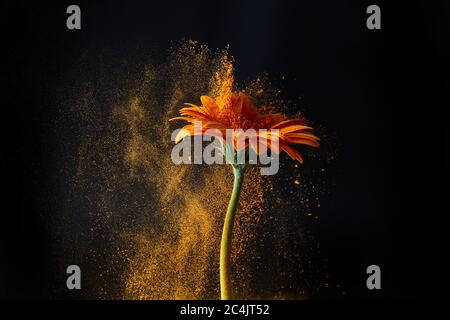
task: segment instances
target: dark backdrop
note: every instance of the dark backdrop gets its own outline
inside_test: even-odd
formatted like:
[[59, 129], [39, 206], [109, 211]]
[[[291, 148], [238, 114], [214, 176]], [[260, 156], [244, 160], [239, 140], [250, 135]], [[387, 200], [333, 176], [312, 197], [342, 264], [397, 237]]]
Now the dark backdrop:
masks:
[[[1, 1], [2, 57], [2, 208], [0, 216], [0, 298], [52, 298], [49, 284], [55, 281], [55, 258], [48, 249], [50, 239], [40, 215], [43, 206], [39, 199], [45, 178], [52, 168], [48, 153], [57, 137], [48, 138], [50, 112], [48, 105], [49, 94], [41, 84], [56, 83], [82, 54], [96, 57], [105, 47], [126, 57], [130, 47], [141, 46], [164, 51], [175, 41], [188, 37], [214, 48], [230, 44], [232, 54], [237, 60], [237, 79], [247, 79], [266, 71], [277, 77], [296, 78], [283, 84], [287, 97], [303, 96], [311, 119], [318, 119], [330, 132], [335, 132], [341, 145], [333, 205], [321, 210], [321, 222], [314, 231], [322, 245], [323, 255], [328, 257], [331, 276], [346, 287], [346, 295], [333, 291], [318, 297], [359, 298], [397, 298], [442, 296], [447, 289], [444, 217], [448, 212], [448, 174], [446, 164], [448, 145], [445, 140], [446, 119], [443, 112], [448, 106], [449, 77], [447, 73], [450, 5], [444, 1], [424, 1], [390, 4], [376, 0], [382, 11], [382, 30], [369, 31], [365, 26], [365, 10], [373, 1], [258, 1], [74, 1], [82, 8], [82, 31], [68, 31], [65, 26], [67, 1], [49, 2]], [[365, 287], [365, 268], [371, 264], [380, 264], [383, 274], [381, 292], [368, 291]], [[445, 187], [429, 179], [444, 182]]]

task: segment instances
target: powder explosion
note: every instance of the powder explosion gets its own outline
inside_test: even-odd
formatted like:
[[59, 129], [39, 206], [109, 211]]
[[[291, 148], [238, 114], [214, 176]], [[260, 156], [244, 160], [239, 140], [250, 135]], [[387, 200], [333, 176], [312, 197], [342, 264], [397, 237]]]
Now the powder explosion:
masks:
[[[87, 298], [120, 299], [216, 299], [220, 297], [219, 274], [219, 251], [222, 225], [233, 179], [231, 171], [227, 166], [174, 165], [170, 157], [172, 145], [170, 138], [174, 126], [166, 120], [175, 116], [183, 102], [196, 100], [205, 93], [215, 97], [220, 87], [218, 79], [224, 76], [233, 60], [226, 51], [213, 51], [192, 41], [185, 41], [170, 52], [166, 62], [130, 65], [124, 63], [100, 65], [98, 70], [106, 69], [76, 88], [68, 100], [71, 108], [63, 110], [59, 123], [71, 128], [79, 140], [73, 146], [75, 157], [67, 157], [60, 172], [69, 181], [63, 188], [64, 204], [60, 204], [61, 216], [55, 219], [55, 249], [61, 256], [61, 267], [75, 260], [85, 271]], [[301, 178], [295, 164], [288, 161], [275, 177], [247, 174], [233, 231], [232, 280], [237, 299], [298, 299], [309, 298], [326, 284], [327, 279], [318, 251], [318, 245], [301, 227], [303, 219], [316, 214], [319, 196], [324, 187], [307, 180], [317, 171], [323, 172], [323, 168], [302, 170]], [[278, 107], [284, 106], [278, 91], [271, 87], [266, 77], [260, 77], [248, 84], [243, 91], [252, 97]], [[248, 171], [259, 170], [254, 165]]]

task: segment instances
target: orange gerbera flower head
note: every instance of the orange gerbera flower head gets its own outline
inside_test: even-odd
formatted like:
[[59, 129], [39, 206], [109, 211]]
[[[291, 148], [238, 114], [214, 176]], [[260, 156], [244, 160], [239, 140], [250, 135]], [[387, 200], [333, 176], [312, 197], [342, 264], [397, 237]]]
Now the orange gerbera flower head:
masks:
[[[186, 136], [194, 135], [194, 122], [198, 121], [202, 122], [202, 134], [209, 129], [217, 129], [224, 133], [226, 129], [240, 129], [244, 130], [251, 129], [268, 129], [266, 135], [257, 137], [260, 139], [267, 139], [267, 135], [270, 136], [272, 128], [278, 130], [279, 145], [276, 151], [283, 150], [292, 158], [302, 163], [303, 159], [300, 153], [291, 146], [297, 144], [308, 145], [314, 147], [319, 147], [319, 138], [309, 131], [313, 129], [306, 125], [303, 119], [288, 119], [281, 113], [264, 113], [262, 108], [257, 109], [252, 102], [249, 96], [241, 92], [233, 92], [234, 81], [232, 64], [229, 64], [224, 77], [220, 82], [220, 87], [219, 94], [215, 99], [208, 96], [200, 96], [201, 107], [190, 103], [184, 103], [188, 106], [180, 109], [181, 117], [172, 118], [171, 120], [184, 120], [191, 123], [183, 127], [175, 140], [176, 144]], [[266, 144], [269, 148], [271, 147], [270, 140]], [[235, 139], [232, 143], [236, 149]]]

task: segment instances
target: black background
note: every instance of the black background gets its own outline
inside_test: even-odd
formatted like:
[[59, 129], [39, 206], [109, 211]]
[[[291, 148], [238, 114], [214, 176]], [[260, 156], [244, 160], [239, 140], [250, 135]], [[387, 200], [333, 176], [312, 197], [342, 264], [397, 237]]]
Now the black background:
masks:
[[[328, 130], [336, 133], [343, 147], [339, 159], [339, 174], [332, 207], [325, 208], [321, 214], [321, 224], [316, 232], [329, 262], [332, 276], [346, 288], [346, 295], [332, 291], [317, 298], [397, 298], [440, 297], [448, 293], [447, 259], [445, 217], [448, 213], [448, 183], [445, 109], [449, 106], [448, 48], [450, 4], [444, 1], [424, 1], [389, 4], [377, 1], [382, 11], [382, 30], [368, 30], [365, 26], [367, 1], [179, 1], [76, 1], [82, 11], [82, 31], [71, 31], [66, 28], [66, 1], [48, 2], [1, 1], [2, 57], [2, 208], [0, 218], [0, 298], [52, 298], [51, 283], [55, 281], [55, 258], [48, 249], [50, 238], [40, 217], [39, 197], [46, 176], [52, 169], [49, 153], [59, 137], [49, 137], [51, 112], [46, 103], [51, 95], [49, 90], [84, 53], [95, 58], [105, 47], [125, 57], [131, 47], [141, 46], [164, 51], [174, 42], [186, 37], [220, 49], [229, 43], [236, 61], [237, 79], [247, 79], [266, 71], [273, 75], [297, 80], [284, 83], [285, 95], [303, 96], [311, 119], [319, 119]], [[365, 268], [371, 264], [380, 264], [383, 274], [381, 291], [368, 291], [365, 286]]]

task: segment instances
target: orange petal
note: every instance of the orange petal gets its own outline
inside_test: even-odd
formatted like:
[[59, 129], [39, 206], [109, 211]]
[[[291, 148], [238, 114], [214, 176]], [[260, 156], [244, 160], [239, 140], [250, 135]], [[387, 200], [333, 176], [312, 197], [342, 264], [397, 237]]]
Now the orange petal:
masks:
[[221, 123], [216, 121], [215, 121], [210, 120], [202, 122], [202, 125], [205, 130], [206, 129], [214, 128], [218, 129], [222, 131], [226, 130], [226, 129], [225, 125]]
[[185, 103], [185, 105], [191, 106], [189, 107], [185, 107], [179, 110], [181, 114], [183, 111], [194, 111], [209, 117], [208, 111], [205, 108], [188, 103]]
[[293, 148], [288, 145], [284, 143], [280, 143], [280, 148], [288, 154], [291, 158], [300, 162], [301, 163], [303, 163], [303, 159], [299, 152]]
[[207, 110], [208, 114], [212, 116], [216, 114], [218, 109], [218, 107], [216, 101], [208, 96], [201, 96], [200, 99], [203, 107]]
[[243, 95], [239, 94], [241, 95], [236, 96], [233, 102], [232, 107], [233, 105], [233, 110], [235, 113], [236, 114], [242, 114], [243, 106]]
[[291, 120], [286, 120], [276, 124], [277, 125], [272, 126], [273, 129], [279, 129], [284, 128], [288, 126], [299, 125], [304, 125], [305, 123], [303, 120], [299, 119], [289, 119]]
[[192, 121], [195, 119], [187, 117], [182, 117], [178, 116], [180, 117], [176, 117], [169, 119], [169, 121], [178, 120]]
[[291, 125], [293, 126], [284, 127], [280, 129], [280, 131], [283, 135], [284, 134], [292, 132], [305, 130], [312, 129], [314, 128], [308, 126], [302, 125]]
[[308, 145], [312, 147], [319, 147], [320, 145], [317, 141], [313, 140], [306, 139], [300, 138], [291, 138], [293, 139], [288, 139], [286, 140], [290, 143], [297, 144], [301, 144]]
[[192, 135], [193, 131], [193, 126], [191, 125], [187, 125], [180, 130], [175, 138], [175, 143], [177, 143], [183, 139], [184, 137]]
[[210, 118], [203, 113], [195, 110], [193, 110], [190, 108], [184, 108], [180, 110], [180, 114], [183, 115], [187, 115], [200, 120], [210, 120]]
[[242, 94], [240, 95], [242, 103], [241, 110], [241, 111], [244, 116], [252, 121], [257, 117], [258, 113], [250, 99], [247, 95]]
[[197, 108], [201, 108], [201, 107], [191, 103], [185, 103], [183, 104], [191, 107], [189, 108], [192, 108], [196, 109]]

